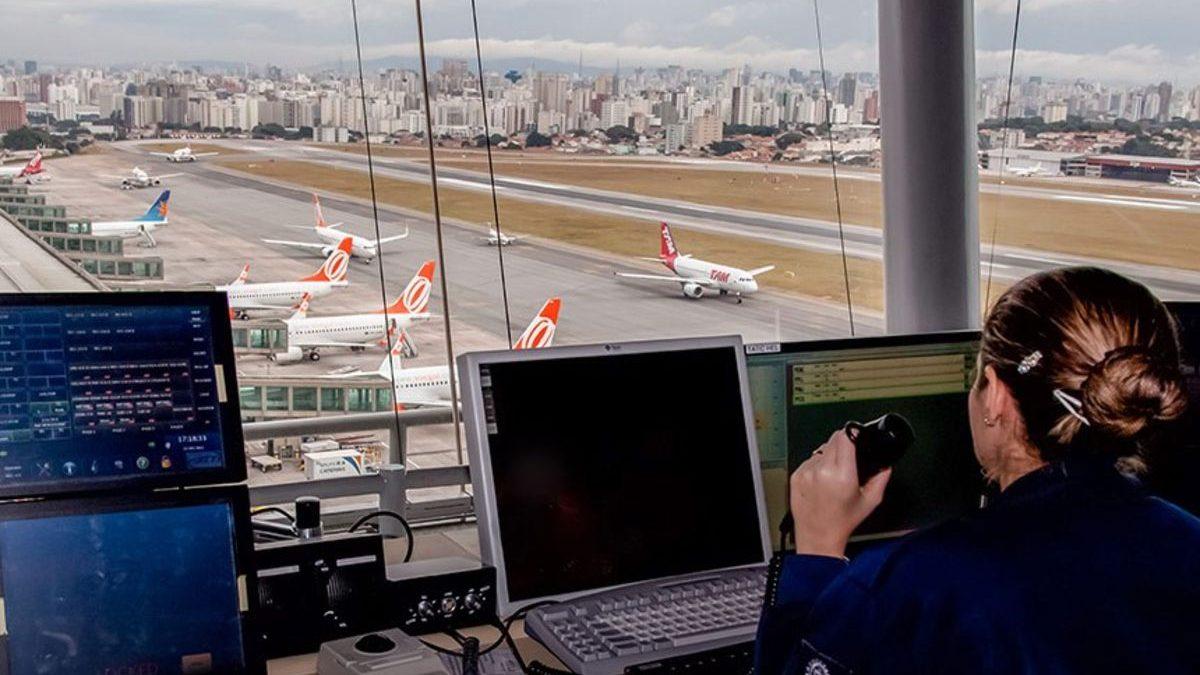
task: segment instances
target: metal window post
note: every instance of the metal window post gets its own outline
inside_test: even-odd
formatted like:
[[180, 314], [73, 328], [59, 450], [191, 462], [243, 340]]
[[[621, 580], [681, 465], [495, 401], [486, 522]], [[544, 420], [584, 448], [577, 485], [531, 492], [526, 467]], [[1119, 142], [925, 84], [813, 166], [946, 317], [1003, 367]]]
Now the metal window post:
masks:
[[884, 243], [883, 247], [886, 323], [888, 332], [899, 333], [971, 328], [980, 326], [980, 253], [975, 114], [974, 0], [879, 0], [880, 97], [883, 153]]

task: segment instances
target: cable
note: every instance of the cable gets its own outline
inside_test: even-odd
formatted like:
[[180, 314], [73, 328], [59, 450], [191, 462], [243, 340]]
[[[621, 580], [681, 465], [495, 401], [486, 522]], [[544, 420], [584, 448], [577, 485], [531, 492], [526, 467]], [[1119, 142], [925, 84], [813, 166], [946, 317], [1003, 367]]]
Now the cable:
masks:
[[[366, 97], [360, 33], [357, 11], [357, 0], [351, 0], [361, 104], [363, 117], [363, 125], [371, 199], [373, 223], [373, 230], [375, 235], [380, 289], [383, 311], [385, 334], [387, 342], [389, 375], [394, 384], [397, 378], [395, 359], [390, 356], [394, 347], [383, 259], [381, 245], [381, 234], [372, 149], [370, 138], [368, 106]], [[400, 418], [400, 410], [393, 400], [392, 406], [394, 430], [397, 438], [403, 438], [403, 430]], [[394, 386], [391, 394], [395, 398]], [[443, 266], [443, 280], [446, 272]], [[402, 339], [398, 334], [394, 339]]]
[[503, 232], [501, 227], [490, 134], [489, 122], [481, 52], [481, 47], [476, 4], [476, 0], [471, 0], [471, 8], [477, 64], [479, 87], [482, 109], [486, 151], [495, 228], [497, 236], [497, 251], [506, 331], [509, 348], [512, 349], [513, 341], [510, 307], [506, 278], [503, 249]]
[[834, 141], [832, 115], [832, 107], [827, 80], [819, 6], [819, 0], [813, 0], [819, 61], [822, 84], [822, 94], [824, 102], [829, 149], [840, 247], [850, 331], [852, 337], [856, 335], [849, 269], [846, 248], [837, 166], [837, 158]]
[[[1000, 210], [1004, 189], [1003, 177], [1006, 166], [1006, 149], [1007, 151], [1012, 95], [1021, 11], [1021, 0], [1016, 0], [1016, 5], [1012, 37], [1006, 96], [1004, 107], [1002, 134], [1002, 144], [1000, 156], [1000, 165], [998, 173], [997, 197], [993, 215], [993, 224], [990, 236], [988, 259], [988, 269], [986, 281], [984, 301], [985, 305], [990, 305], [991, 291], [998, 226]], [[988, 307], [984, 306], [982, 314], [986, 316]]]
[[265, 506], [251, 510], [251, 517], [270, 512], [279, 514], [286, 518], [291, 523], [295, 523], [295, 516], [278, 506]]
[[415, 539], [413, 530], [410, 524], [400, 515], [394, 511], [386, 510], [379, 510], [364, 515], [355, 521], [348, 530], [349, 534], [355, 532], [359, 527], [372, 520], [381, 517], [389, 517], [394, 519], [399, 522], [405, 531], [407, 542], [407, 549], [403, 562], [407, 563], [411, 561], [414, 552], [415, 544]]

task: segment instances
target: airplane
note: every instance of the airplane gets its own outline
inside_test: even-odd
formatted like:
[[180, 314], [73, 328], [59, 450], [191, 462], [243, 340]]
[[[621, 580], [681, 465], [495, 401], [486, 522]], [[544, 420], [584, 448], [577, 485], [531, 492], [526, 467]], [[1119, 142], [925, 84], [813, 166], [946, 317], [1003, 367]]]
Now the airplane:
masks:
[[350, 238], [346, 236], [315, 273], [295, 281], [255, 283], [247, 283], [250, 265], [246, 264], [237, 278], [227, 285], [217, 286], [215, 290], [227, 292], [232, 317], [246, 318], [249, 310], [278, 310], [296, 306], [307, 293], [312, 297], [324, 297], [336, 288], [348, 286], [347, 275], [351, 244]]
[[183, 162], [194, 162], [203, 157], [214, 156], [220, 153], [214, 152], [196, 153], [192, 151], [190, 145], [168, 152], [150, 152], [151, 155], [165, 158], [170, 162], [180, 163]]
[[509, 246], [523, 237], [510, 235], [499, 233], [495, 227], [489, 227], [489, 232], [486, 238], [488, 244], [494, 246], [498, 245], [503, 246]]
[[43, 157], [40, 151], [35, 153], [27, 163], [20, 167], [0, 167], [0, 178], [11, 178], [15, 182], [23, 178], [28, 185], [50, 180], [50, 175], [46, 173], [43, 164]]
[[409, 234], [407, 226], [403, 234], [375, 240], [341, 232], [342, 222], [329, 224], [324, 217], [318, 196], [314, 192], [313, 201], [315, 216], [315, 225], [314, 230], [321, 243], [270, 239], [263, 239], [264, 243], [278, 244], [313, 250], [320, 250], [323, 255], [327, 255], [344, 238], [350, 238], [352, 242], [352, 256], [364, 259], [368, 263], [379, 256], [381, 244], [406, 238]]
[[268, 359], [281, 363], [297, 362], [304, 358], [314, 361], [321, 360], [320, 348], [339, 347], [359, 351], [385, 340], [391, 326], [393, 330], [404, 330], [419, 322], [429, 320], [433, 316], [427, 312], [436, 264], [433, 259], [424, 263], [395, 301], [384, 310], [365, 313], [318, 317], [306, 316], [312, 295], [305, 293], [297, 311], [285, 321], [287, 328], [288, 348], [286, 352], [269, 354]]
[[1009, 168], [1009, 172], [1018, 177], [1031, 177], [1043, 175], [1048, 173], [1039, 165], [1035, 166]]
[[[404, 368], [402, 362], [404, 351], [412, 351], [407, 332], [401, 332], [377, 370], [371, 372], [359, 371], [343, 374], [334, 374], [326, 377], [344, 377], [376, 376], [393, 381], [393, 403], [398, 410], [403, 410], [405, 405], [417, 405], [445, 407], [452, 404], [450, 385], [451, 366], [446, 365], [415, 368]], [[553, 297], [546, 301], [536, 316], [514, 344], [512, 349], [537, 349], [551, 346], [556, 329], [562, 302], [561, 298]]]
[[738, 303], [742, 303], [742, 296], [758, 292], [758, 284], [755, 277], [774, 269], [774, 264], [748, 270], [705, 261], [678, 252], [669, 226], [664, 221], [661, 225], [660, 256], [644, 259], [661, 261], [675, 276], [617, 272], [617, 276], [634, 279], [644, 279], [675, 282], [680, 284], [684, 296], [694, 299], [702, 298], [706, 290], [717, 291], [720, 295], [735, 294]]
[[1170, 186], [1200, 189], [1200, 179], [1194, 180], [1182, 179], [1172, 176], [1168, 178]]
[[144, 170], [136, 166], [126, 176], [106, 175], [105, 177], [116, 179], [121, 181], [120, 185], [122, 190], [130, 190], [136, 188], [156, 187], [161, 185], [163, 179], [179, 176], [184, 174], [178, 173], [164, 174], [155, 176], [151, 176]]
[[126, 221], [104, 221], [91, 223], [91, 234], [99, 236], [114, 236], [122, 238], [142, 237], [152, 247], [158, 245], [152, 234], [159, 226], [168, 225], [169, 198], [171, 194], [170, 190], [164, 190], [144, 214], [137, 219]]

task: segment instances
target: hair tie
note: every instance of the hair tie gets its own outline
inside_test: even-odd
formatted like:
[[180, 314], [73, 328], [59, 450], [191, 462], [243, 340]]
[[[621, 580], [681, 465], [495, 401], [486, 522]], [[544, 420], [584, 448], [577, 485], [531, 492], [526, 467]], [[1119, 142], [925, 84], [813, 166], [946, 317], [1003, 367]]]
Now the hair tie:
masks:
[[1052, 393], [1055, 398], [1067, 411], [1071, 415], [1080, 421], [1086, 426], [1090, 426], [1090, 422], [1081, 412], [1083, 404], [1081, 400], [1067, 393], [1063, 389], [1055, 388]]

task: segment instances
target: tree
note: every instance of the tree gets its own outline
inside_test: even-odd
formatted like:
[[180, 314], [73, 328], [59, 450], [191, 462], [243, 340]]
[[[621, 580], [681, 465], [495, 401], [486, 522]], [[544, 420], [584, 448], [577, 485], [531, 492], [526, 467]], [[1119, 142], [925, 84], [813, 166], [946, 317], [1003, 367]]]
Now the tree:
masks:
[[610, 142], [615, 143], [619, 143], [623, 141], [636, 141], [639, 135], [629, 127], [624, 125], [617, 125], [608, 128], [605, 132]]
[[745, 146], [741, 143], [737, 141], [723, 141], [712, 142], [707, 148], [710, 153], [715, 156], [723, 156], [738, 151], [743, 150]]
[[1120, 154], [1155, 157], [1177, 157], [1178, 154], [1170, 149], [1154, 142], [1149, 136], [1144, 135], [1140, 135], [1128, 140], [1120, 149]]
[[775, 139], [774, 144], [780, 150], [785, 150], [792, 144], [803, 142], [807, 137], [805, 134], [797, 132], [790, 132], [785, 134], [784, 134]]
[[61, 147], [60, 142], [44, 131], [34, 129], [24, 126], [9, 132], [3, 137], [2, 144], [4, 149], [16, 151], [25, 150], [34, 150], [40, 147], [52, 147], [57, 148]]
[[734, 124], [732, 125], [723, 125], [723, 136], [744, 135], [748, 134], [755, 136], [774, 136], [779, 132], [779, 128], [763, 125], [756, 125]]
[[538, 147], [549, 147], [552, 143], [550, 137], [546, 136], [535, 131], [528, 133], [525, 141], [525, 145], [527, 148]]

